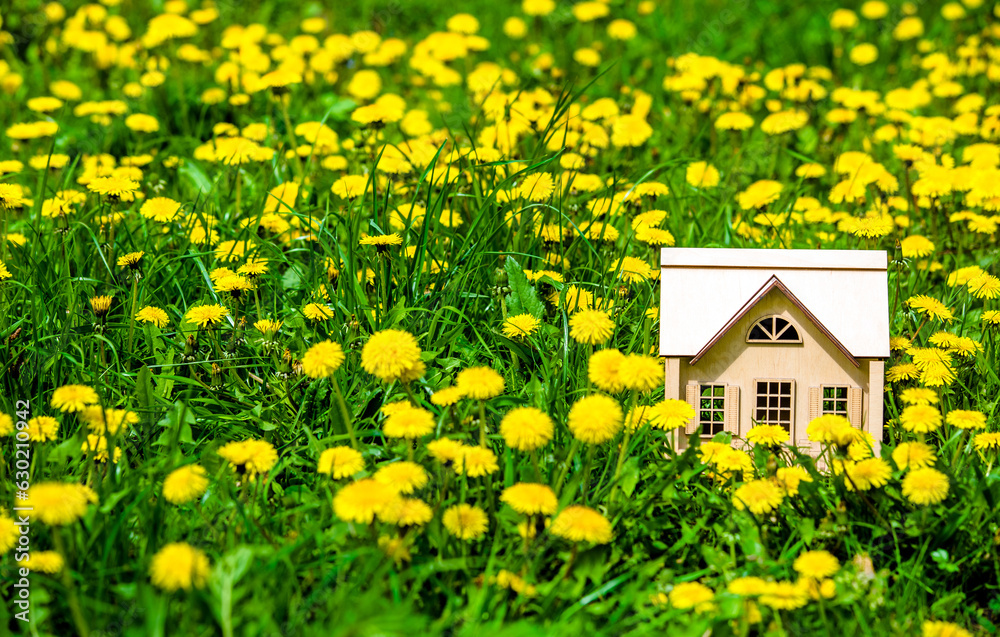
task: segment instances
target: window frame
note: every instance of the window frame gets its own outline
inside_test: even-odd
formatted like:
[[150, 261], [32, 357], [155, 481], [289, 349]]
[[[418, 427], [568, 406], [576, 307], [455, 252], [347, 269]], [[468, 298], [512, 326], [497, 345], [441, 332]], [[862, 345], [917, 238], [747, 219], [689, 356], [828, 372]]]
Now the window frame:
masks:
[[[753, 322], [747, 331], [745, 341], [750, 344], [802, 344], [802, 340], [801, 333], [797, 326], [787, 317], [777, 314], [770, 314], [759, 318]], [[750, 337], [757, 326], [761, 329], [767, 337], [763, 339]], [[795, 339], [780, 337], [789, 331], [794, 332]], [[784, 321], [785, 325], [778, 330], [776, 320]], [[769, 322], [770, 326], [765, 325], [765, 322]]]
[[[783, 426], [790, 436], [794, 433], [796, 404], [796, 384], [794, 379], [782, 378], [755, 378], [753, 388], [752, 418], [755, 425], [768, 424]], [[788, 401], [787, 409], [781, 406], [781, 398], [786, 395], [781, 392], [781, 384], [789, 384]], [[762, 407], [758, 404], [762, 395], [759, 391], [759, 383], [767, 384], [766, 394], [763, 394], [768, 404]], [[778, 417], [775, 421], [768, 417], [768, 411], [778, 411]], [[774, 394], [770, 392], [772, 383], [778, 384], [778, 393]], [[778, 398], [778, 405], [772, 408], [769, 401], [773, 397]], [[788, 411], [787, 422], [781, 418], [781, 411]], [[761, 408], [765, 413], [765, 418], [759, 418]]]
[[[819, 406], [819, 415], [840, 415], [850, 419], [850, 400], [849, 400], [851, 385], [838, 385], [820, 385]], [[843, 390], [843, 398], [835, 396], [828, 399], [825, 394], [828, 389], [835, 390]], [[834, 402], [835, 407], [833, 411], [828, 411], [825, 407], [825, 403], [830, 401]], [[837, 404], [842, 404], [842, 410], [836, 407]]]
[[[698, 402], [697, 417], [699, 437], [710, 438], [726, 431], [726, 412], [727, 406], [726, 395], [727, 385], [723, 383], [697, 383], [698, 392], [696, 398]], [[702, 400], [720, 401], [721, 407], [711, 406], [707, 408], [702, 407]], [[717, 420], [711, 416], [717, 412], [722, 418]], [[706, 397], [702, 392], [708, 387], [710, 392]], [[709, 414], [708, 419], [702, 417], [705, 411]], [[710, 432], [705, 431], [706, 424], [710, 426]], [[721, 390], [721, 394], [715, 394], [716, 390]]]

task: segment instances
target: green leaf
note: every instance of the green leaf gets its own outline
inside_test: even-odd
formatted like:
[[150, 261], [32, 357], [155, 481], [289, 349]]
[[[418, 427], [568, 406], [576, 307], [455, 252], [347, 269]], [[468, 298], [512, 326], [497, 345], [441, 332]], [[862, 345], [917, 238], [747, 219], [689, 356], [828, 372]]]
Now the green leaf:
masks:
[[182, 163], [179, 169], [180, 175], [188, 181], [203, 194], [209, 193], [213, 187], [206, 174], [196, 162], [188, 160]]
[[295, 290], [302, 289], [303, 285], [302, 281], [303, 277], [301, 272], [296, 267], [291, 267], [286, 271], [282, 277], [282, 284], [285, 290]]
[[812, 543], [813, 538], [815, 535], [815, 522], [810, 518], [803, 518], [799, 523], [799, 530], [802, 536], [803, 540], [807, 545]]
[[250, 547], [240, 546], [230, 551], [219, 560], [213, 569], [209, 582], [213, 597], [212, 609], [220, 624], [224, 636], [229, 637], [233, 636], [233, 606], [237, 596], [234, 591], [234, 586], [247, 572], [254, 558], [254, 552]]
[[627, 496], [631, 496], [639, 480], [639, 466], [637, 457], [630, 457], [625, 463], [622, 468], [621, 481], [622, 492]]
[[144, 424], [151, 424], [151, 416], [153, 411], [154, 397], [154, 393], [152, 383], [152, 374], [148, 366], [143, 365], [137, 374], [136, 385], [136, 397], [140, 412], [143, 417]]
[[104, 498], [99, 509], [101, 513], [106, 514], [114, 510], [117, 504], [124, 498], [130, 494], [131, 490], [130, 489], [126, 489], [114, 493]]
[[156, 395], [162, 400], [169, 401], [175, 380], [170, 376], [166, 375], [172, 365], [174, 358], [175, 350], [169, 349], [166, 353], [159, 361], [164, 367], [158, 376], [157, 386], [155, 390]]
[[321, 105], [326, 108], [329, 115], [329, 120], [336, 121], [343, 121], [347, 120], [349, 113], [356, 108], [357, 103], [349, 99], [336, 98], [331, 95], [326, 95], [320, 99]]
[[507, 295], [506, 299], [509, 315], [528, 313], [537, 318], [541, 318], [544, 313], [544, 304], [539, 300], [536, 289], [531, 285], [518, 262], [512, 256], [507, 256], [504, 267], [508, 275], [509, 284], [511, 289], [511, 294]]
[[819, 135], [816, 129], [810, 126], [808, 126], [798, 131], [799, 148], [806, 153], [813, 153], [817, 148], [819, 141]]
[[190, 408], [178, 401], [173, 406], [157, 424], [166, 430], [160, 435], [154, 445], [170, 445], [175, 438], [178, 442], [194, 443], [191, 426], [195, 423], [195, 416]]

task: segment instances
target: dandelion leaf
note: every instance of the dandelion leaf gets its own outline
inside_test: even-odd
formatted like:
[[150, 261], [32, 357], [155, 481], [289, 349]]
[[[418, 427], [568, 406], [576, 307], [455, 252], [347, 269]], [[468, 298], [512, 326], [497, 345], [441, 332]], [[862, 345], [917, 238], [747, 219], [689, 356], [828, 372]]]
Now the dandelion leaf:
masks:
[[531, 285], [518, 262], [513, 257], [507, 256], [505, 264], [505, 269], [508, 275], [508, 280], [511, 291], [505, 298], [509, 315], [516, 315], [524, 313], [528, 313], [540, 319], [544, 312], [544, 304], [539, 300], [536, 289]]

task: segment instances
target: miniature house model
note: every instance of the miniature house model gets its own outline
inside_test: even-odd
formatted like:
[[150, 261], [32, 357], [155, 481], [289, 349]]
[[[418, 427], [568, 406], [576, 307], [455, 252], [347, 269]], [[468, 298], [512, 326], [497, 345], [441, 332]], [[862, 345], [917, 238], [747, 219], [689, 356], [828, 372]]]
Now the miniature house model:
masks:
[[[665, 248], [661, 254], [660, 356], [665, 357], [666, 376], [665, 397], [689, 401], [697, 414], [686, 430], [706, 438], [729, 431], [738, 447], [750, 428], [758, 424], [780, 425], [789, 432], [788, 442], [815, 454], [819, 449], [808, 441], [806, 427], [813, 418], [823, 414], [843, 414], [855, 426], [871, 433], [878, 447], [882, 439], [884, 361], [889, 355], [889, 330], [887, 253], [880, 251]], [[686, 435], [677, 442], [686, 445]]]

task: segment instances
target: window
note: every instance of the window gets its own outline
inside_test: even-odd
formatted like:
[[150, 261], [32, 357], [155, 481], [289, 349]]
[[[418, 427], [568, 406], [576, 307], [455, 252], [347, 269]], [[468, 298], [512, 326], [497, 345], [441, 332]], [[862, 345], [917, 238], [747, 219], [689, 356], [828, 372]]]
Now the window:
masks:
[[824, 414], [840, 415], [846, 417], [854, 427], [863, 428], [864, 406], [864, 391], [861, 387], [852, 385], [822, 385], [808, 388], [808, 412], [810, 421]]
[[848, 400], [848, 386], [822, 386], [822, 398], [821, 415], [831, 414], [849, 417]]
[[752, 343], [802, 343], [801, 339], [795, 327], [787, 319], [773, 315], [757, 320], [750, 329], [747, 336], [747, 342]]
[[759, 424], [779, 425], [790, 432], [792, 423], [793, 405], [793, 394], [794, 382], [789, 380], [768, 380], [756, 380], [756, 400], [754, 412], [754, 420]]
[[708, 437], [712, 437], [724, 431], [738, 437], [740, 416], [740, 386], [721, 383], [713, 380], [706, 383], [696, 380], [689, 380], [685, 389], [685, 399], [697, 415], [685, 426], [685, 433]]
[[700, 390], [698, 416], [701, 436], [712, 436], [725, 430], [725, 400], [726, 386], [721, 384], [703, 384], [699, 386]]

